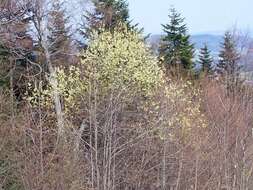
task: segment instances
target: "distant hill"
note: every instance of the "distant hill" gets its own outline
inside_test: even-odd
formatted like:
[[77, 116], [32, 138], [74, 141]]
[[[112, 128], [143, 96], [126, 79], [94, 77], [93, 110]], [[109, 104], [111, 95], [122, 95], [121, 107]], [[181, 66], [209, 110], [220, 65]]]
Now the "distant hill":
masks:
[[191, 40], [194, 45], [196, 49], [196, 50], [200, 50], [204, 45], [205, 44], [207, 44], [208, 47], [212, 53], [215, 57], [218, 56], [220, 48], [220, 46], [222, 42], [223, 36], [219, 35], [205, 34], [201, 34], [199, 35], [193, 35], [191, 38]]
[[[222, 41], [222, 35], [204, 34], [199, 34], [197, 35], [193, 35], [191, 36], [191, 40], [194, 45], [196, 49], [196, 52], [197, 54], [199, 49], [205, 44], [207, 44], [212, 53], [213, 56], [217, 57], [220, 47], [220, 45]], [[151, 35], [148, 40], [148, 42], [151, 46], [154, 51], [157, 52], [159, 45], [160, 40], [162, 36], [163, 35]]]
[[[223, 36], [218, 34], [198, 34], [196, 35], [192, 35], [191, 37], [191, 41], [194, 45], [196, 50], [195, 54], [196, 58], [197, 58], [200, 48], [205, 44], [207, 44], [213, 56], [217, 63], [217, 61], [219, 52], [223, 38]], [[253, 81], [253, 39], [246, 43], [252, 44], [252, 49], [249, 49], [247, 53], [245, 51], [243, 55], [242, 53], [241, 62], [243, 72], [246, 72], [245, 76], [251, 76]], [[147, 41], [150, 45], [152, 49], [155, 53], [158, 53], [159, 43], [162, 36], [163, 35], [151, 35], [148, 39], [148, 41]]]

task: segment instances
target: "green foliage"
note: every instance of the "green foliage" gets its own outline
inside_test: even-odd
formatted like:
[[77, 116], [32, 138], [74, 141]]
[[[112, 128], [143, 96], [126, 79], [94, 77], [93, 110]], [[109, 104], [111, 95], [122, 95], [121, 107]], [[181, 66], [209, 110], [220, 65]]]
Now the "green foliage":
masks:
[[84, 57], [81, 61], [84, 66], [88, 72], [87, 74], [92, 78], [94, 78], [101, 83], [102, 87], [110, 89], [126, 88], [133, 89], [137, 91], [146, 91], [147, 93], [157, 86], [161, 80], [161, 73], [156, 61], [156, 58], [152, 56], [145, 44], [143, 42], [139, 34], [129, 31], [126, 29], [122, 32], [116, 31], [112, 33], [108, 31], [104, 31], [101, 35], [94, 34], [93, 41], [89, 44], [89, 48], [85, 51], [83, 57]]
[[[124, 31], [121, 26], [120, 31], [109, 32], [111, 31], [104, 31], [99, 34], [95, 32], [89, 45], [88, 48], [81, 53], [81, 67], [72, 67], [67, 72], [60, 68], [56, 70], [56, 77], [58, 81], [58, 88], [56, 89], [62, 97], [65, 109], [68, 110], [68, 108], [79, 104], [79, 98], [90, 93], [90, 88], [96, 88], [97, 90], [98, 96], [106, 96], [112, 92], [120, 90], [124, 92], [124, 97], [134, 96], [139, 93], [140, 94], [146, 96], [153, 93], [158, 86], [161, 85], [162, 77], [162, 73], [158, 65], [155, 57], [153, 57], [144, 43], [139, 34], [128, 30], [126, 26]], [[37, 106], [41, 102], [45, 102], [42, 104], [49, 106], [51, 101], [52, 92], [53, 90], [51, 86], [43, 89], [43, 85], [37, 85], [34, 89], [33, 95], [28, 100]]]
[[169, 70], [171, 69], [174, 70], [176, 69], [176, 72], [184, 70], [187, 71], [192, 71], [194, 65], [192, 60], [194, 56], [194, 48], [193, 44], [190, 43], [190, 37], [187, 33], [187, 28], [183, 17], [182, 19], [181, 15], [173, 8], [170, 9], [169, 19], [169, 23], [165, 25], [162, 25], [164, 29], [165, 35], [162, 39], [159, 51], [160, 55], [161, 59], [162, 58], [166, 68]]
[[[206, 119], [204, 115], [201, 111], [201, 105], [202, 101], [200, 97], [200, 90], [193, 88], [191, 82], [187, 82], [181, 81], [176, 83], [171, 81], [169, 84], [167, 84], [163, 90], [161, 90], [164, 94], [164, 103], [161, 98], [154, 104], [158, 114], [165, 115], [164, 122], [159, 128], [158, 131], [159, 137], [163, 140], [174, 138], [178, 138], [184, 141], [194, 141], [194, 137], [190, 136], [194, 131], [198, 131], [202, 129], [207, 127]], [[159, 118], [164, 117], [163, 115]]]
[[58, 92], [62, 98], [62, 103], [64, 107], [65, 111], [70, 111], [70, 108], [72, 108], [74, 103], [77, 109], [79, 104], [78, 99], [82, 94], [87, 92], [88, 85], [88, 81], [82, 79], [80, 71], [80, 69], [76, 67], [72, 66], [70, 66], [68, 72], [66, 72], [66, 69], [57, 68], [53, 77], [55, 77], [58, 83], [57, 88], [58, 89], [53, 89], [51, 85], [49, 84], [45, 85], [42, 81], [39, 83], [31, 84], [30, 82], [28, 85], [28, 90], [32, 92], [31, 95], [27, 94], [26, 93], [27, 99], [33, 106], [40, 106], [48, 108], [53, 108], [53, 103], [52, 99], [54, 91]]
[[208, 74], [209, 75], [213, 73], [213, 66], [212, 68], [213, 59], [210, 53], [212, 52], [208, 49], [208, 48], [206, 44], [205, 44], [203, 48], [201, 48], [199, 57], [199, 61], [198, 61], [201, 67], [200, 69], [200, 73]]

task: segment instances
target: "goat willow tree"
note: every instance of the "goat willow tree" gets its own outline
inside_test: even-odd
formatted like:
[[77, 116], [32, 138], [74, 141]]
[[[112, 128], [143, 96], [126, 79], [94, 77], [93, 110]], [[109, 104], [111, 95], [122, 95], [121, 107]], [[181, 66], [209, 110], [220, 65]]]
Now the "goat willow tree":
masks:
[[[143, 42], [139, 34], [128, 30], [127, 27], [118, 27], [117, 31], [112, 32], [105, 30], [100, 34], [95, 31], [92, 36], [92, 40], [89, 44], [88, 48], [81, 53], [81, 67], [70, 67], [68, 75], [63, 70], [58, 69], [57, 73], [59, 82], [58, 89], [61, 94], [65, 99], [65, 103], [64, 107], [67, 109], [68, 105], [72, 107], [73, 100], [77, 97], [88, 92], [89, 90], [90, 81], [97, 82], [91, 86], [96, 86], [100, 93], [107, 94], [112, 91], [123, 90], [125, 95], [131, 96], [136, 92], [144, 93], [148, 94], [156, 88], [162, 79], [160, 70], [156, 62], [156, 58], [151, 55], [148, 49]], [[82, 78], [78, 79], [81, 75], [82, 72]], [[46, 93], [50, 92], [50, 90], [44, 92]]]
[[[80, 150], [80, 143], [85, 142], [87, 158], [90, 158], [88, 171], [92, 189], [114, 189], [116, 185], [115, 178], [122, 181], [119, 171], [125, 169], [123, 164], [120, 169], [117, 167], [119, 161], [116, 156], [122, 151], [128, 148], [131, 141], [136, 136], [131, 136], [131, 129], [122, 123], [121, 119], [128, 106], [134, 105], [137, 99], [142, 99], [155, 91], [156, 88], [161, 80], [161, 71], [156, 63], [156, 59], [149, 53], [139, 35], [121, 28], [125, 32], [120, 32], [116, 31], [112, 33], [108, 31], [104, 31], [99, 34], [95, 33], [87, 49], [81, 53], [81, 67], [76, 67], [72, 66], [68, 72], [58, 69], [57, 74], [57, 82], [58, 80], [57, 92], [61, 97], [65, 120], [74, 124], [79, 132], [75, 150]], [[50, 109], [53, 104], [52, 98], [56, 87], [51, 85], [47, 90], [34, 90], [34, 97], [29, 98], [33, 105], [37, 105], [37, 100], [44, 103], [45, 107]], [[140, 133], [134, 133], [137, 137]]]
[[[95, 32], [86, 50], [81, 53], [81, 67], [72, 66], [69, 71], [58, 69], [56, 73], [58, 84], [56, 89], [61, 98], [65, 121], [64, 126], [66, 130], [71, 125], [78, 133], [74, 150], [79, 151], [84, 151], [85, 157], [89, 160], [87, 166], [88, 188], [105, 190], [112, 189], [132, 189], [140, 186], [144, 188], [147, 184], [154, 185], [155, 181], [141, 180], [143, 175], [151, 176], [155, 172], [166, 171], [168, 147], [170, 140], [179, 138], [185, 143], [189, 141], [188, 132], [204, 127], [203, 117], [200, 112], [198, 104], [191, 102], [197, 97], [188, 96], [186, 92], [188, 88], [187, 85], [170, 84], [164, 88], [165, 83], [164, 78], [156, 59], [151, 54], [139, 34], [123, 27], [112, 32], [105, 30], [99, 33]], [[158, 149], [153, 155], [158, 156], [148, 172], [141, 173], [135, 168], [141, 168], [143, 163], [135, 152], [150, 152], [141, 148], [151, 135], [159, 144], [163, 144], [162, 150]], [[29, 99], [34, 106], [43, 105], [50, 110], [53, 103], [51, 98], [55, 90], [55, 86], [49, 86], [47, 90], [34, 89], [34, 96]], [[157, 176], [163, 176], [161, 185], [166, 186], [166, 179], [168, 174], [157, 173]], [[161, 150], [165, 156], [161, 159]], [[188, 109], [181, 109], [183, 104]], [[142, 159], [148, 160], [150, 155]], [[165, 167], [160, 168], [163, 162]], [[131, 177], [135, 175], [136, 181]], [[38, 105], [36, 100], [40, 100]], [[178, 131], [176, 126], [180, 126]], [[156, 101], [161, 99], [165, 101]]]

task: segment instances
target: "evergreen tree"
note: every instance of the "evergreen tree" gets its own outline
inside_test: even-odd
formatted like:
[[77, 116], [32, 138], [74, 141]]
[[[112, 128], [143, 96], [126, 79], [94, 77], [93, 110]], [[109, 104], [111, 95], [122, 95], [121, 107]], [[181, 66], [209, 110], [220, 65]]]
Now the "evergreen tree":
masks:
[[159, 51], [160, 57], [163, 58], [164, 63], [167, 70], [168, 71], [172, 71], [172, 74], [180, 74], [177, 72], [188, 71], [192, 71], [194, 67], [194, 64], [192, 60], [194, 56], [194, 48], [193, 44], [190, 43], [190, 35], [187, 34], [187, 28], [185, 23], [184, 22], [184, 18], [182, 18], [180, 13], [179, 13], [173, 8], [170, 9], [169, 19], [169, 23], [165, 25], [162, 25], [165, 33], [165, 36], [162, 38]]
[[9, 82], [8, 80], [9, 80], [8, 74], [10, 70], [11, 69], [9, 64], [5, 64], [8, 63], [8, 58], [9, 60], [10, 54], [9, 49], [7, 47], [0, 43], [0, 88], [5, 87], [7, 87]]
[[242, 81], [240, 78], [240, 73], [241, 67], [239, 64], [240, 56], [238, 52], [237, 51], [236, 44], [234, 40], [233, 36], [230, 32], [226, 32], [224, 36], [224, 41], [222, 44], [222, 48], [219, 55], [219, 62], [217, 66], [217, 72], [224, 81], [225, 84], [229, 92], [233, 92], [236, 88], [237, 87], [239, 87]]
[[200, 73], [209, 74], [207, 75], [213, 74], [213, 66], [212, 68], [213, 59], [211, 55], [210, 56], [211, 51], [209, 50], [207, 45], [205, 44], [203, 48], [201, 48], [199, 58], [198, 64], [199, 63], [201, 68], [200, 69]]
[[25, 91], [26, 86], [28, 77], [26, 77], [34, 71], [33, 65], [31, 64], [32, 58], [33, 40], [29, 33], [29, 22], [31, 18], [29, 14], [29, 3], [25, 2], [18, 2], [14, 0], [9, 0], [0, 2], [0, 26], [1, 24], [0, 33], [0, 43], [1, 41], [0, 50], [0, 86], [2, 85], [8, 87], [17, 98], [21, 99]]
[[[84, 38], [89, 38], [89, 36], [92, 30], [97, 30], [98, 32], [101, 28], [109, 30], [113, 30], [121, 23], [125, 24], [130, 29], [137, 31], [137, 25], [132, 25], [130, 20], [129, 19], [129, 14], [128, 3], [124, 0], [93, 0], [94, 8], [95, 9], [91, 12], [87, 12], [85, 16], [85, 21], [84, 30], [80, 32], [86, 37]], [[140, 32], [142, 31], [141, 29]]]
[[63, 3], [59, 0], [54, 0], [52, 4], [52, 7], [50, 12], [49, 13], [48, 28], [49, 32], [48, 39], [50, 46], [49, 50], [51, 56], [51, 60], [54, 66], [66, 66], [66, 64], [68, 64], [70, 56], [71, 46], [71, 38], [69, 34], [69, 32], [70, 28], [66, 26], [68, 22], [68, 17], [67, 19], [65, 15], [65, 11], [63, 8]]

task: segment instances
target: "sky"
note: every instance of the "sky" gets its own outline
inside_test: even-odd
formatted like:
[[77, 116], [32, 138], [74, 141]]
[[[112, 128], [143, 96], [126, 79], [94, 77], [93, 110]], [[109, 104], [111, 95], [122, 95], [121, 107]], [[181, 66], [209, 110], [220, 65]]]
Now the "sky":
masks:
[[227, 30], [235, 27], [248, 32], [253, 32], [253, 0], [128, 0], [129, 4], [130, 12], [131, 17], [135, 23], [140, 23], [140, 26], [144, 27], [145, 33], [160, 34], [162, 33], [162, 29], [161, 24], [166, 24], [168, 21], [168, 14], [169, 8], [173, 5], [182, 15], [186, 20], [187, 25], [191, 34], [212, 33], [221, 33]]

